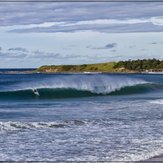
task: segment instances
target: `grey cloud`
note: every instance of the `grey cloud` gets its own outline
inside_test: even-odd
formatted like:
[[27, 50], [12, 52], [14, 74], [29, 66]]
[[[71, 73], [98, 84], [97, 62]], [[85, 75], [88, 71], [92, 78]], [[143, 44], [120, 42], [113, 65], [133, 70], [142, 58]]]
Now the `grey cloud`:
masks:
[[117, 46], [117, 43], [111, 43], [107, 44], [105, 46], [97, 47], [87, 46], [87, 48], [92, 49], [111, 49]]
[[152, 42], [151, 44], [153, 45], [162, 44], [163, 44], [163, 42]]
[[151, 23], [146, 23], [144, 24], [130, 24], [126, 25], [112, 26], [110, 29], [104, 28], [100, 31], [105, 32], [111, 32], [116, 33], [114, 32], [118, 33], [121, 32], [119, 33], [132, 32], [152, 32], [150, 31], [157, 32], [162, 32], [163, 28], [163, 26], [156, 26]]
[[19, 53], [8, 53], [8, 56], [11, 58], [20, 58], [18, 57], [23, 58], [27, 56], [27, 54], [23, 53], [17, 54]]
[[28, 52], [28, 50], [24, 48], [18, 47], [14, 48], [9, 48], [8, 51], [15, 51], [24, 52]]
[[53, 58], [54, 59], [73, 59], [81, 57], [80, 55], [70, 54], [62, 54], [53, 52], [49, 52], [37, 50], [29, 50], [21, 47], [17, 47], [15, 48], [10, 48], [5, 51], [0, 51], [0, 57], [11, 58], [9, 59], [15, 58], [19, 59], [23, 58], [38, 59], [44, 58], [45, 59]]
[[110, 43], [112, 44], [108, 44], [104, 47], [107, 49], [110, 49], [116, 47], [117, 45], [117, 43]]
[[30, 52], [32, 53], [32, 57], [37, 58], [51, 58], [62, 59], [66, 58], [67, 59], [72, 58], [76, 58], [80, 57], [80, 55], [68, 54], [53, 53], [51, 51], [51, 53], [49, 52], [45, 52], [37, 50], [35, 51]]
[[[0, 25], [11, 25], [40, 23], [56, 21], [60, 21], [71, 22], [83, 20], [93, 20], [102, 18], [105, 19], [114, 19], [135, 18], [155, 16], [162, 16], [163, 7], [162, 3], [153, 3], [155, 2], [147, 3], [137, 3], [111, 2], [110, 3], [106, 2], [90, 2], [84, 3], [86, 2], [77, 3], [73, 2], [57, 3], [38, 3], [31, 2], [33, 3], [27, 3], [24, 2], [20, 3], [2, 3], [0, 7], [0, 14], [2, 15]], [[109, 14], [105, 14], [108, 13], [109, 11]]]
[[32, 58], [56, 58], [60, 57], [60, 54], [58, 53], [46, 52], [38, 50], [34, 51], [31, 51], [30, 53]]
[[82, 57], [81, 55], [72, 54], [68, 54], [61, 57], [63, 58], [70, 59], [74, 59]]
[[8, 32], [23, 33], [28, 33], [33, 32], [37, 33], [42, 32], [52, 33], [63, 32], [71, 32], [84, 31], [88, 31], [88, 30], [101, 32], [106, 33], [110, 32], [111, 33], [118, 33], [135, 32], [152, 32], [150, 31], [157, 32], [162, 32], [163, 30], [163, 26], [158, 26], [154, 25], [151, 23], [139, 24], [140, 23], [136, 24], [132, 24], [124, 25], [125, 24], [119, 25], [106, 25], [102, 24], [94, 25], [81, 25], [63, 26], [58, 26], [58, 25], [44, 28], [42, 27], [32, 28], [26, 29], [28, 28], [21, 29], [17, 29], [11, 30]]
[[0, 52], [0, 57], [13, 58], [23, 58], [27, 56], [27, 54], [23, 53], [14, 53], [4, 52]]
[[31, 55], [29, 55], [33, 58], [44, 58], [49, 59], [47, 58], [60, 59], [74, 59], [82, 57], [81, 55], [75, 54], [64, 54], [58, 53], [46, 52], [38, 50], [34, 51], [31, 51]]
[[[80, 21], [86, 21], [100, 19], [127, 19], [131, 18], [135, 19], [144, 18], [149, 18], [155, 16], [162, 16], [163, 4], [158, 2], [139, 3], [133, 2], [134, 3], [126, 2], [95, 2], [77, 2], [79, 3], [74, 2], [50, 3], [27, 2], [17, 3], [7, 3], [3, 2], [0, 6], [0, 15], [2, 15], [0, 18], [0, 26], [18, 25], [39, 24], [47, 22], [57, 22], [74, 23]], [[100, 26], [89, 25], [81, 26], [60, 27], [54, 26], [50, 28], [42, 28], [24, 29], [20, 29], [14, 30], [11, 32], [72, 32], [82, 30], [93, 30], [103, 32], [121, 32], [149, 31], [162, 31], [162, 27], [159, 28], [153, 25], [149, 24], [141, 25], [126, 25], [108, 26], [104, 25]]]

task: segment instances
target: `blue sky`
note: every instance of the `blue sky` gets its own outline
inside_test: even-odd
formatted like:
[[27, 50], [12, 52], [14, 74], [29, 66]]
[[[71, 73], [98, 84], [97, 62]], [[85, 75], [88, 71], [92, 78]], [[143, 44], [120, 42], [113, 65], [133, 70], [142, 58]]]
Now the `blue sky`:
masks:
[[111, 61], [126, 60], [131, 59], [156, 58], [163, 59], [163, 3], [159, 2], [136, 2], [66, 2], [16, 2], [10, 3], [0, 2], [0, 68], [37, 67], [42, 65], [57, 64], [77, 64], [94, 63]]

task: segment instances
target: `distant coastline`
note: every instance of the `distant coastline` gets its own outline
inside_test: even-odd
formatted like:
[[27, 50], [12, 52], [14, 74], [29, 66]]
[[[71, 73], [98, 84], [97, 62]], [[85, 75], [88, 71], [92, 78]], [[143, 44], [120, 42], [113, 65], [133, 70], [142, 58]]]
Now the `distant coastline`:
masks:
[[114, 62], [108, 62], [95, 64], [91, 64], [73, 65], [46, 65], [39, 67], [36, 71], [36, 72], [41, 73], [154, 73], [163, 73], [163, 61], [162, 61], [155, 59], [145, 59], [141, 60], [137, 59], [139, 60], [133, 60]]
[[0, 74], [30, 74], [38, 72], [36, 70], [36, 68], [8, 68], [2, 69], [1, 67], [0, 72]]
[[109, 62], [94, 64], [71, 65], [45, 65], [38, 68], [17, 68], [0, 69], [0, 74], [24, 74], [43, 73], [77, 73], [86, 74], [109, 73], [137, 73], [156, 74], [163, 74], [163, 61], [155, 59], [148, 59], [138, 60], [140, 59], [136, 60], [121, 61], [115, 62]]

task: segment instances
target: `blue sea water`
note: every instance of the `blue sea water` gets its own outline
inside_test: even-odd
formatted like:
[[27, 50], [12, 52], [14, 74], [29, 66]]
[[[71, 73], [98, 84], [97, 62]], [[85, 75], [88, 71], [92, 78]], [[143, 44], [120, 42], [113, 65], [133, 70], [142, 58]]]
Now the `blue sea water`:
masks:
[[133, 161], [144, 160], [163, 153], [163, 75], [141, 74], [19, 74], [10, 74], [2, 73], [0, 76], [0, 161]]

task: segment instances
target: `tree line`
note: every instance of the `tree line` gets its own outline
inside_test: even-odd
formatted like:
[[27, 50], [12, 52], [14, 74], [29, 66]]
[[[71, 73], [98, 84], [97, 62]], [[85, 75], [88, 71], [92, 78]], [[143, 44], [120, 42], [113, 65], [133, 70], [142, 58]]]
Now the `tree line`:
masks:
[[135, 60], [121, 61], [117, 62], [114, 66], [114, 68], [122, 68], [135, 71], [152, 70], [150, 69], [154, 70], [158, 70], [162, 69], [163, 71], [163, 61], [153, 58], [154, 59], [145, 59], [139, 60], [141, 59]]

